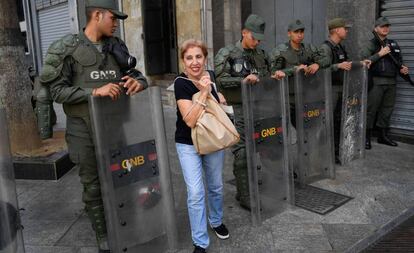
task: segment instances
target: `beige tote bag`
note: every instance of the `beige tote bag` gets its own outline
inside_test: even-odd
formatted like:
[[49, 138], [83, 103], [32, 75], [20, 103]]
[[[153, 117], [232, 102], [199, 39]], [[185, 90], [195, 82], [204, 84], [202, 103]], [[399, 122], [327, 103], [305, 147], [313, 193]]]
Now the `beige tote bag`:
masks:
[[[205, 102], [206, 106], [198, 119], [195, 127], [191, 131], [191, 135], [194, 147], [199, 154], [203, 155], [207, 154], [230, 147], [239, 142], [240, 136], [235, 127], [218, 102], [210, 93]], [[193, 103], [198, 100], [201, 92], [197, 92], [192, 98]]]

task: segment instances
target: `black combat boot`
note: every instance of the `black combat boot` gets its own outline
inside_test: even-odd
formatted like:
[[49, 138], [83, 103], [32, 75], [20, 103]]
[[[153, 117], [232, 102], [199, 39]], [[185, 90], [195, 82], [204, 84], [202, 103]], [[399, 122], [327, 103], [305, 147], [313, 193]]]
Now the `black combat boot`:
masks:
[[380, 130], [380, 134], [378, 138], [378, 143], [383, 144], [390, 146], [398, 146], [398, 144], [390, 139], [387, 134], [388, 132], [389, 131], [385, 128], [381, 128]]
[[371, 129], [367, 129], [366, 134], [365, 149], [370, 150], [372, 148], [371, 143]]

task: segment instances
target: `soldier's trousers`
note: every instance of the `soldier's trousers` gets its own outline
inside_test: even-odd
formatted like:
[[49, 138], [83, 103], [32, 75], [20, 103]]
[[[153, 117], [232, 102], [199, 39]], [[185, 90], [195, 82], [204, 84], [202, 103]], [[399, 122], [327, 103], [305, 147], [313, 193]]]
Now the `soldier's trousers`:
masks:
[[95, 152], [89, 118], [67, 117], [67, 123], [66, 140], [68, 147], [70, 157], [72, 161], [79, 169], [80, 180], [83, 186], [83, 191], [82, 200], [85, 205], [85, 210], [91, 222], [98, 241], [101, 239], [106, 237], [106, 227], [103, 203], [102, 199]]
[[240, 200], [240, 204], [245, 206], [250, 207], [249, 181], [248, 176], [247, 162], [245, 140], [245, 133], [244, 124], [243, 109], [241, 104], [233, 105], [235, 120], [235, 126], [240, 135], [240, 142], [232, 147], [232, 152], [234, 156], [233, 169], [233, 173], [236, 179], [237, 196]]
[[367, 119], [367, 129], [372, 129], [374, 126], [375, 119], [377, 116], [376, 126], [383, 128], [388, 128], [390, 123], [390, 119], [394, 108], [396, 93], [396, 84], [381, 84], [383, 85], [374, 84], [372, 88], [368, 94]]
[[332, 104], [334, 108], [333, 114], [334, 132], [334, 142], [335, 156], [338, 156], [339, 154], [340, 136], [341, 130], [342, 100], [343, 87], [338, 85], [333, 85], [332, 88]]

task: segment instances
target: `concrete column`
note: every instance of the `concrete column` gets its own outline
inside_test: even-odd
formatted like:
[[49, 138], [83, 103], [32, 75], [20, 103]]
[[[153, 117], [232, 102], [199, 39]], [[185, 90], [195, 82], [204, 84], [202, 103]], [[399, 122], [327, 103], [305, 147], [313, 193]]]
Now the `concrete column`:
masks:
[[204, 42], [207, 46], [208, 50], [208, 56], [207, 69], [211, 69], [211, 71], [214, 67], [214, 59], [213, 38], [213, 30], [212, 9], [212, 0], [201, 0], [201, 6], [202, 28], [202, 37]]
[[224, 7], [223, 5], [224, 11], [223, 10], [224, 16], [224, 41], [225, 45], [231, 44], [240, 39], [241, 37], [241, 31], [242, 27], [241, 18], [241, 0], [224, 0]]
[[142, 9], [141, 0], [123, 0], [122, 4], [123, 10], [129, 17], [124, 21], [124, 29], [125, 33], [124, 35], [126, 44], [127, 44], [130, 54], [137, 58], [137, 69], [143, 72], [144, 76], [146, 72], [145, 66], [144, 43], [142, 38], [143, 30], [143, 24]]
[[[176, 15], [177, 37], [177, 43], [179, 48], [183, 42], [188, 39], [193, 39], [202, 40], [202, 34], [201, 13], [200, 8], [201, 4], [201, 0], [176, 0]], [[180, 62], [180, 71], [184, 70]]]
[[353, 27], [351, 28], [347, 38], [344, 43], [351, 59], [359, 59], [359, 52], [365, 44], [372, 36], [371, 32], [374, 26], [377, 10], [377, 1], [355, 0], [329, 0], [327, 4], [327, 18], [328, 20], [336, 17], [340, 17], [344, 18], [353, 24]]

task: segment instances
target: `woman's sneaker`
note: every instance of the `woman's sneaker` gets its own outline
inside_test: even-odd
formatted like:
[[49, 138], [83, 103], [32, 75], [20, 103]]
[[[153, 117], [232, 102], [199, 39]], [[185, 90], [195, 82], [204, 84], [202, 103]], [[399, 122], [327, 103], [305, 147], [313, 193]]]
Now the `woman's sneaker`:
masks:
[[225, 225], [222, 223], [220, 226], [216, 227], [212, 227], [212, 228], [219, 239], [220, 239], [224, 240], [229, 238], [229, 232]]
[[203, 248], [198, 246], [194, 245], [194, 249], [193, 253], [206, 253], [206, 249]]

